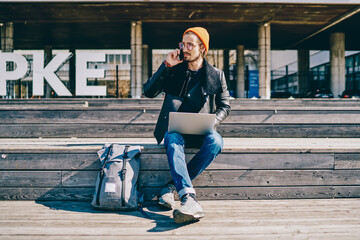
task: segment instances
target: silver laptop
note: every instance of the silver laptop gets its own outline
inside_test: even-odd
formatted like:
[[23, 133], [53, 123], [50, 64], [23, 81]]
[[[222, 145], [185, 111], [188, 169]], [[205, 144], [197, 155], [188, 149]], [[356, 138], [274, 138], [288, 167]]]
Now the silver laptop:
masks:
[[214, 127], [216, 118], [216, 114], [196, 113], [173, 112], [170, 112], [169, 117], [169, 123], [168, 132], [177, 132], [183, 134], [187, 134], [202, 135], [210, 132], [214, 130]]

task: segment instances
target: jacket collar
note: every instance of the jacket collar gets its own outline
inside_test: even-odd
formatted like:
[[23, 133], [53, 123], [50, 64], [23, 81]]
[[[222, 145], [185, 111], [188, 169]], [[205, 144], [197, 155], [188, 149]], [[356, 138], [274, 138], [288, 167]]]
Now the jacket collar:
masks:
[[214, 67], [212, 66], [204, 59], [203, 68], [204, 66], [204, 74], [205, 76], [204, 81], [202, 84], [202, 90], [204, 95], [213, 95], [218, 93], [221, 92], [222, 89], [220, 75]]
[[[222, 91], [222, 87], [221, 82], [220, 75], [217, 70], [204, 59], [203, 64], [204, 71], [203, 73], [205, 77], [203, 79], [201, 84], [202, 88], [202, 91], [203, 95], [212, 95], [217, 94]], [[184, 62], [174, 67], [184, 73], [184, 77], [186, 76], [187, 66], [186, 62]]]

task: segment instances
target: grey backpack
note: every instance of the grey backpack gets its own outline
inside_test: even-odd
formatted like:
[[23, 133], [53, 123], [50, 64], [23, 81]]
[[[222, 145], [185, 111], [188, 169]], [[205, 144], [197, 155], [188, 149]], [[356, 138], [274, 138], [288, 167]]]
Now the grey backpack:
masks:
[[142, 197], [139, 191], [137, 182], [140, 168], [140, 156], [141, 146], [128, 146], [116, 144], [106, 144], [102, 149], [98, 151], [99, 158], [101, 162], [101, 167], [97, 178], [95, 191], [92, 202], [92, 206], [96, 208], [112, 210], [136, 210], [142, 203]]

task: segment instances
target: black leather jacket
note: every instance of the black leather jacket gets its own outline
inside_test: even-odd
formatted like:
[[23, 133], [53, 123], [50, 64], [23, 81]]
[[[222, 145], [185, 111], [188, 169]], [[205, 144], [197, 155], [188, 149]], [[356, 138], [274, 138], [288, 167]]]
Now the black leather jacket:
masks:
[[[168, 69], [163, 62], [158, 70], [153, 75], [143, 86], [145, 96], [151, 98], [155, 97], [160, 93], [165, 92], [165, 97], [161, 111], [155, 128], [154, 135], [157, 140], [158, 144], [160, 144], [168, 128], [168, 124], [169, 112], [176, 112], [179, 108], [183, 100], [180, 96], [181, 91], [184, 85], [186, 79], [187, 63], [184, 62]], [[227, 117], [230, 111], [229, 98], [229, 92], [227, 88], [224, 72], [212, 66], [204, 59], [203, 68], [204, 66], [204, 73], [199, 85], [196, 86], [185, 96], [191, 104], [193, 106], [200, 112], [207, 113], [216, 113], [217, 125]]]

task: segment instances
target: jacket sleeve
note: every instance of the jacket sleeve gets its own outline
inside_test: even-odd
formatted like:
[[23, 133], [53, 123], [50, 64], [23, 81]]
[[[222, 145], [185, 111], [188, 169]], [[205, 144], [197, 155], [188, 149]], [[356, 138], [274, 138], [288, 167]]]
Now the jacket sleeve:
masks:
[[147, 82], [144, 83], [143, 87], [144, 95], [149, 98], [153, 98], [155, 97], [163, 91], [165, 80], [166, 79], [168, 75], [169, 69], [164, 63], [162, 63], [157, 71], [149, 78]]
[[221, 122], [226, 119], [226, 118], [229, 114], [231, 108], [229, 99], [230, 97], [229, 91], [228, 91], [225, 77], [224, 72], [221, 71], [220, 76], [222, 90], [221, 93], [217, 94], [216, 93], [215, 99], [216, 109], [215, 114], [216, 112], [216, 125], [217, 125]]

